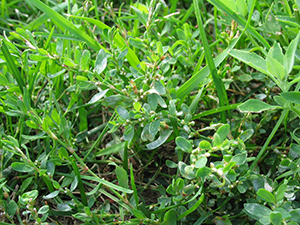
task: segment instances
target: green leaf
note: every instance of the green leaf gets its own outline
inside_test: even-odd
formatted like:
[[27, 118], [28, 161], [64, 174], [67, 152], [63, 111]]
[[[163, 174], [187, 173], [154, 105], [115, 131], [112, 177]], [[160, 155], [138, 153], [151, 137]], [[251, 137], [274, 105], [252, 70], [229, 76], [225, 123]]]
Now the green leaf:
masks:
[[248, 112], [259, 113], [266, 110], [270, 110], [278, 108], [281, 108], [278, 106], [273, 106], [266, 103], [260, 100], [256, 99], [250, 99], [245, 102], [237, 107], [240, 111], [246, 113]]
[[199, 177], [204, 181], [206, 177], [210, 175], [211, 173], [211, 168], [204, 166], [206, 167], [203, 167], [197, 170], [197, 177]]
[[218, 216], [214, 218], [214, 223], [217, 225], [232, 225], [232, 224], [228, 217], [226, 218], [218, 217]]
[[161, 95], [167, 94], [166, 93], [166, 92], [165, 88], [161, 82], [159, 81], [154, 81], [154, 87], [157, 92]]
[[280, 93], [281, 96], [285, 99], [291, 102], [296, 104], [300, 104], [300, 92], [283, 92], [285, 93]]
[[181, 161], [178, 164], [178, 168], [182, 176], [188, 179], [194, 179], [196, 176], [196, 172], [197, 172], [194, 166], [188, 165]]
[[300, 208], [296, 208], [298, 209], [294, 209], [289, 212], [291, 216], [291, 221], [297, 222], [299, 225], [300, 221]]
[[282, 200], [283, 200], [285, 193], [285, 192], [287, 188], [287, 184], [284, 183], [280, 185], [275, 193], [276, 201], [278, 202]]
[[49, 205], [45, 205], [43, 206], [38, 210], [38, 214], [44, 214], [48, 212], [49, 210]]
[[117, 112], [120, 117], [125, 120], [129, 120], [130, 118], [129, 113], [126, 109], [126, 108], [122, 106], [118, 106], [116, 109]]
[[162, 224], [163, 225], [175, 225], [177, 224], [177, 220], [176, 217], [177, 219], [176, 211], [174, 209], [170, 209], [172, 210], [167, 211], [164, 216], [164, 220]]
[[177, 146], [182, 150], [185, 152], [190, 153], [191, 153], [193, 149], [192, 145], [189, 141], [184, 138], [180, 136], [178, 137], [177, 137], [175, 141]]
[[243, 142], [247, 141], [254, 133], [254, 130], [252, 129], [247, 129], [247, 130], [241, 133], [239, 137]]
[[205, 150], [212, 150], [212, 148], [211, 143], [205, 140], [204, 140], [199, 143], [199, 147], [202, 151], [202, 149]]
[[25, 163], [19, 162], [13, 162], [11, 165], [11, 167], [15, 170], [19, 172], [23, 172], [26, 173], [31, 172], [35, 169], [29, 165]]
[[246, 161], [247, 157], [247, 153], [242, 153], [238, 154], [234, 156], [233, 157], [231, 160], [231, 161], [236, 162], [236, 165], [243, 165]]
[[96, 154], [97, 158], [98, 157], [105, 155], [108, 155], [120, 152], [122, 150], [125, 148], [125, 142], [122, 142], [114, 145], [101, 150], [97, 153]]
[[56, 197], [59, 193], [58, 189], [57, 191], [52, 192], [49, 194], [45, 196], [43, 196], [43, 199], [51, 199]]
[[283, 65], [281, 64], [276, 60], [269, 54], [268, 53], [266, 60], [266, 65], [268, 73], [272, 75], [278, 79], [282, 80], [283, 81], [287, 75], [285, 69]]
[[94, 69], [95, 71], [98, 75], [102, 73], [106, 67], [107, 65], [107, 59], [105, 51], [102, 49], [101, 49], [98, 54], [96, 58], [95, 65], [95, 69]]
[[275, 204], [276, 202], [275, 198], [273, 194], [267, 190], [262, 188], [260, 188], [257, 193], [258, 196], [265, 201], [268, 202]]
[[160, 146], [165, 143], [165, 142], [169, 137], [172, 133], [174, 131], [170, 130], [165, 130], [161, 132], [159, 138], [153, 142], [146, 145], [146, 147], [150, 150], [152, 150], [159, 147]]
[[252, 52], [251, 52], [240, 50], [239, 50], [234, 49], [230, 51], [229, 54], [230, 55], [235, 58], [254, 68], [259, 71], [265, 74], [268, 74], [267, 69], [266, 61], [260, 56]]
[[116, 174], [118, 181], [119, 185], [124, 188], [128, 189], [128, 176], [126, 171], [124, 171], [126, 170], [118, 166], [116, 168]]
[[129, 143], [132, 141], [134, 134], [135, 129], [134, 126], [130, 125], [128, 125], [125, 130], [124, 134], [123, 135], [123, 139]]
[[272, 212], [270, 215], [270, 219], [272, 224], [275, 225], [282, 225], [283, 223], [282, 224], [283, 219], [281, 213], [279, 212]]
[[149, 130], [149, 132], [153, 139], [154, 139], [156, 135], [159, 130], [160, 126], [160, 120], [158, 120], [160, 119], [156, 120], [150, 123]]
[[148, 98], [148, 103], [151, 109], [151, 110], [155, 111], [157, 107], [158, 104], [157, 99], [157, 94], [149, 94], [147, 100]]
[[166, 165], [170, 168], [177, 168], [178, 166], [176, 163], [168, 159], [166, 161]]
[[299, 41], [300, 36], [300, 32], [298, 32], [298, 34], [296, 38], [291, 41], [287, 49], [285, 56], [285, 63], [286, 73], [289, 74], [292, 70], [294, 64], [295, 52], [296, 52]]
[[201, 157], [196, 161], [195, 166], [195, 168], [199, 169], [197, 168], [202, 168], [206, 165], [207, 161], [207, 158], [205, 157]]
[[12, 200], [8, 203], [7, 208], [7, 214], [12, 217], [14, 216], [18, 208], [18, 207], [17, 203], [13, 200]]
[[141, 106], [140, 102], [134, 102], [134, 108], [138, 113], [140, 111], [141, 107]]
[[221, 142], [223, 142], [226, 138], [230, 131], [230, 126], [229, 124], [225, 124], [220, 127], [218, 129], [216, 133], [219, 135]]
[[272, 211], [268, 208], [265, 206], [261, 205], [257, 203], [245, 203], [244, 206], [245, 211], [253, 218], [257, 220], [259, 220], [265, 216], [266, 216], [270, 215]]
[[93, 104], [97, 102], [103, 97], [104, 97], [107, 92], [109, 89], [107, 89], [105, 90], [95, 94], [87, 104], [81, 106], [85, 106]]

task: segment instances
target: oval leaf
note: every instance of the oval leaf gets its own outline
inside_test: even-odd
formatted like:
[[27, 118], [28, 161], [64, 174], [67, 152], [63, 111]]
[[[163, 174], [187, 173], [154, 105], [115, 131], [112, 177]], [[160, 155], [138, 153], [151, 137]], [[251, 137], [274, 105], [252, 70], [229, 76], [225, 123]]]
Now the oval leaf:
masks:
[[19, 172], [32, 172], [34, 169], [30, 166], [27, 164], [20, 162], [15, 162], [11, 164], [11, 167], [15, 170]]
[[150, 150], [154, 149], [160, 146], [165, 143], [165, 142], [169, 137], [171, 135], [173, 131], [171, 130], [164, 130], [166, 131], [162, 131], [158, 139], [153, 142], [146, 145], [146, 147]]
[[242, 112], [250, 112], [259, 113], [263, 111], [268, 110], [279, 108], [278, 106], [273, 106], [266, 103], [257, 99], [249, 99], [244, 103], [238, 106], [238, 109]]
[[258, 196], [265, 201], [268, 202], [275, 204], [275, 198], [273, 194], [267, 190], [262, 188], [260, 188], [257, 193]]
[[193, 149], [193, 148], [190, 142], [184, 138], [180, 136], [181, 137], [177, 137], [175, 141], [178, 147], [185, 152], [190, 153]]

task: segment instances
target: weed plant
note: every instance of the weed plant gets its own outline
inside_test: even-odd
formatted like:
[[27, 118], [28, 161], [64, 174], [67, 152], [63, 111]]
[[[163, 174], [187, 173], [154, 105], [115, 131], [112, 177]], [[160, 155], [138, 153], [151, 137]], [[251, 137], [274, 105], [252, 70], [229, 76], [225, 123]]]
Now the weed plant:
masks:
[[300, 150], [300, 99], [299, 0], [270, 1], [240, 0], [171, 0], [123, 1], [1, 0], [0, 37], [0, 196], [1, 224], [182, 224], [216, 224], [220, 225], [239, 224], [300, 224], [299, 180]]

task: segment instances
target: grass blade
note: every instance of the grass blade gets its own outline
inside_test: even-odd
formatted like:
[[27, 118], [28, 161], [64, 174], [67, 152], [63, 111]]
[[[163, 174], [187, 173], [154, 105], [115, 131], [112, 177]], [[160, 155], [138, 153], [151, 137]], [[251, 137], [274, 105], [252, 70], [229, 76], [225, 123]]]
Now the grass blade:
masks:
[[[220, 105], [221, 107], [228, 103], [228, 99], [225, 87], [221, 79], [218, 75], [216, 69], [213, 58], [212, 58], [210, 49], [203, 25], [203, 23], [199, 7], [199, 3], [198, 0], [193, 0], [193, 2], [195, 9], [195, 13], [198, 24], [198, 27], [200, 31], [200, 35], [203, 45], [207, 62], [211, 73], [212, 75], [213, 81], [216, 87]], [[222, 110], [221, 115], [221, 120], [224, 124], [226, 121], [226, 112]]]
[[[209, 66], [206, 66], [203, 68], [198, 72], [194, 75], [177, 90], [176, 95], [177, 93], [177, 98], [182, 99], [194, 89], [209, 75], [210, 71], [208, 67]], [[228, 55], [230, 50], [232, 50], [240, 38], [242, 36], [240, 36], [236, 39], [234, 39], [234, 40], [227, 49], [226, 49], [214, 59], [214, 62], [215, 66], [219, 66], [224, 60]]]
[[[47, 14], [44, 14], [42, 15], [33, 21], [29, 23], [26, 27], [26, 29], [33, 30], [38, 28], [46, 22], [49, 17]], [[59, 12], [63, 10], [63, 9], [67, 7], [67, 2], [63, 2], [63, 3], [57, 5], [52, 8], [54, 11]]]
[[8, 68], [9, 68], [12, 74], [16, 80], [20, 89], [20, 90], [23, 94], [23, 88], [25, 88], [25, 83], [23, 79], [22, 78], [21, 73], [20, 73], [18, 68], [14, 61], [14, 60], [9, 51], [5, 43], [5, 40], [2, 40], [1, 43], [1, 50], [6, 60]]
[[[209, 2], [228, 15], [240, 25], [244, 27], [246, 26], [246, 20], [240, 16], [238, 15], [228, 7], [220, 0], [208, 0]], [[247, 29], [250, 33], [253, 36], [258, 40], [268, 49], [270, 49], [271, 46], [268, 43], [254, 28], [249, 25], [247, 28]]]
[[275, 126], [272, 131], [268, 137], [268, 138], [261, 149], [259, 153], [256, 157], [255, 159], [249, 168], [249, 170], [253, 170], [256, 165], [264, 153], [268, 146], [278, 129], [281, 124], [286, 116], [288, 112], [288, 110], [283, 110], [280, 117], [277, 122]]
[[65, 18], [49, 7], [40, 1], [38, 0], [31, 0], [31, 3], [36, 7], [42, 11], [51, 18], [52, 21], [59, 27], [67, 30], [81, 40], [87, 43], [87, 45], [93, 49], [94, 50], [99, 52], [100, 48], [104, 48], [104, 47], [100, 45], [97, 41], [89, 36], [83, 31], [79, 29], [69, 21]]

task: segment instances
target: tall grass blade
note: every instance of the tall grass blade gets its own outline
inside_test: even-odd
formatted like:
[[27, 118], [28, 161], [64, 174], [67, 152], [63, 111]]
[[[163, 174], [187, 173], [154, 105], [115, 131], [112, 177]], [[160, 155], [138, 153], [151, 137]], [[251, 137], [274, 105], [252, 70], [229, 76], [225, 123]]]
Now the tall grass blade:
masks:
[[[210, 71], [208, 66], [206, 66], [203, 68], [194, 75], [178, 89], [176, 93], [177, 97], [177, 98], [181, 99], [183, 98], [193, 90], [209, 75]], [[225, 59], [228, 56], [230, 49], [231, 51], [239, 40], [241, 36], [240, 35], [237, 39], [233, 39], [235, 40], [230, 44], [228, 48], [227, 48], [220, 54], [214, 59], [214, 62], [215, 66], [219, 66]]]
[[12, 74], [16, 80], [21, 92], [23, 93], [23, 88], [27, 88], [25, 87], [25, 83], [17, 66], [14, 61], [14, 60], [9, 51], [5, 43], [5, 40], [1, 40], [1, 50], [6, 60], [7, 64], [8, 67]]
[[[38, 28], [46, 22], [49, 17], [47, 14], [44, 14], [42, 15], [28, 24], [26, 27], [26, 29], [33, 30]], [[57, 12], [61, 12], [63, 10], [67, 7], [67, 2], [63, 2], [63, 3], [57, 5], [52, 8], [53, 10]]]
[[[207, 62], [211, 73], [212, 75], [213, 81], [216, 87], [220, 105], [221, 107], [228, 103], [228, 99], [225, 87], [221, 79], [218, 75], [216, 69], [213, 58], [212, 57], [210, 49], [203, 24], [199, 7], [199, 3], [198, 0], [193, 0], [193, 2], [195, 9], [195, 13], [198, 24], [198, 27], [200, 31], [200, 35], [203, 45]], [[222, 110], [221, 115], [221, 120], [224, 124], [226, 121], [226, 112]]]
[[104, 47], [100, 45], [97, 41], [89, 36], [83, 31], [79, 29], [69, 21], [65, 18], [49, 7], [40, 1], [38, 0], [31, 0], [31, 3], [40, 10], [50, 17], [53, 22], [59, 27], [68, 30], [69, 32], [77, 37], [81, 40], [87, 43], [87, 45], [93, 49], [94, 50], [99, 52], [100, 48], [104, 48]]
[[[224, 4], [221, 0], [208, 0], [211, 4], [215, 5], [218, 9], [222, 11], [228, 15], [240, 25], [244, 27], [246, 26], [246, 20], [242, 17], [237, 14], [231, 9]], [[247, 28], [247, 31], [249, 31], [251, 35], [255, 37], [258, 40], [268, 49], [270, 49], [271, 46], [268, 43], [253, 27], [249, 25]]]

